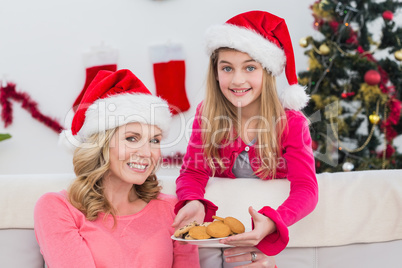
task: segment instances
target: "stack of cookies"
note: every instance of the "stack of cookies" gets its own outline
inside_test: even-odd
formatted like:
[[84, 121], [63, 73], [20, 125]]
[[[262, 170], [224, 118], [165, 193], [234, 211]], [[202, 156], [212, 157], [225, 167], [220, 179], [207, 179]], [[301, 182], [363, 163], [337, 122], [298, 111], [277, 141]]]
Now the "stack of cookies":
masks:
[[195, 240], [215, 238], [221, 238], [226, 237], [232, 235], [243, 233], [245, 232], [245, 227], [240, 221], [233, 217], [229, 217], [223, 218], [216, 216], [212, 216], [215, 220], [212, 222], [206, 222], [199, 224], [195, 221], [175, 231], [174, 235], [176, 238], [180, 238], [190, 240]]

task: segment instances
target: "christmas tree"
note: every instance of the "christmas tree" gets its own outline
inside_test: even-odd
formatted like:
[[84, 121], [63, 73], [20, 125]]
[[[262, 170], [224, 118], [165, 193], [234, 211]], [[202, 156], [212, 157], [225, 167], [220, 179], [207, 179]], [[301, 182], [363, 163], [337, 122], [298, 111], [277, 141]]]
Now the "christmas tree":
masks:
[[[309, 58], [309, 68], [299, 73], [299, 83], [306, 86], [311, 98], [309, 105], [304, 111], [310, 118], [312, 139], [315, 152], [317, 173], [357, 170], [402, 168], [402, 158], [394, 143], [395, 137], [402, 134], [401, 111], [402, 67], [402, 30], [393, 19], [395, 13], [402, 7], [402, 3], [390, 0], [381, 2], [366, 0], [355, 1], [337, 0], [321, 0], [314, 3], [311, 7], [314, 19], [314, 27], [317, 31], [317, 36], [309, 36], [300, 40], [300, 45], [306, 49], [305, 53]], [[377, 31], [374, 26], [381, 26]]]

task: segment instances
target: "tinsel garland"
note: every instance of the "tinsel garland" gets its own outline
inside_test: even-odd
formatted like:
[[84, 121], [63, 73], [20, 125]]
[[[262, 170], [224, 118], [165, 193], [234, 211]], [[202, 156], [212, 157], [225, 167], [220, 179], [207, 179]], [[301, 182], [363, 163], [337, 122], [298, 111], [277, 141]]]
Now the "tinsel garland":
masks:
[[179, 167], [181, 166], [183, 162], [184, 154], [180, 153], [181, 152], [177, 152], [173, 155], [164, 155], [162, 158], [162, 165], [165, 166], [165, 165], [170, 166], [174, 166]]
[[41, 113], [37, 107], [39, 105], [34, 101], [33, 101], [27, 93], [23, 92], [17, 92], [15, 89], [16, 85], [12, 83], [8, 83], [7, 85], [0, 87], [0, 102], [2, 110], [1, 111], [1, 117], [4, 122], [5, 127], [9, 126], [13, 120], [12, 110], [13, 112], [12, 104], [11, 100], [22, 103], [22, 108], [26, 110], [30, 113], [32, 117], [50, 128], [57, 133], [59, 133], [64, 129], [56, 120], [49, 117]]

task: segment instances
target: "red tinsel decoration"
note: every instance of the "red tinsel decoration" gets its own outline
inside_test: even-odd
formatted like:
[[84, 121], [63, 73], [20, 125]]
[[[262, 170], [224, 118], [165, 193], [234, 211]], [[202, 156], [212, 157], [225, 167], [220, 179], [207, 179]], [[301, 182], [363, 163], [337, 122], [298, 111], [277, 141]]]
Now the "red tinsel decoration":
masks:
[[324, 24], [324, 20], [317, 18], [316, 17], [313, 25], [313, 27], [314, 29], [319, 30], [320, 27]]
[[37, 107], [37, 103], [31, 99], [27, 93], [22, 92], [16, 92], [15, 88], [15, 84], [9, 83], [5, 86], [1, 86], [0, 91], [0, 102], [2, 110], [1, 117], [4, 122], [5, 127], [9, 126], [13, 122], [12, 109], [12, 105], [11, 100], [22, 103], [22, 108], [28, 111], [31, 115], [35, 119], [44, 124], [59, 134], [64, 128], [55, 120], [49, 117], [42, 114]]
[[385, 121], [381, 124], [381, 128], [385, 129], [386, 134], [386, 138], [388, 142], [390, 142], [398, 135], [397, 131], [391, 126], [397, 124], [399, 120], [401, 111], [401, 102], [395, 98], [391, 98], [388, 103], [389, 111], [389, 115], [386, 121]]
[[344, 42], [347, 44], [359, 45], [358, 44], [358, 36], [356, 32], [356, 31], [351, 30], [349, 36], [349, 38]]
[[340, 23], [334, 20], [332, 21], [331, 22], [330, 20], [329, 25], [334, 33], [337, 33], [338, 32], [338, 28]]
[[390, 111], [389, 112], [388, 121], [394, 125], [396, 125], [398, 122], [400, 117], [401, 109], [402, 106], [400, 101], [398, 99], [392, 98], [389, 101], [389, 107]]
[[181, 167], [179, 166], [181, 166], [183, 162], [184, 154], [177, 152], [176, 154], [172, 155], [166, 155], [162, 157], [162, 161], [164, 165], [175, 166]]
[[[385, 156], [386, 158], [390, 158], [395, 152], [396, 151], [394, 147], [392, 145], [388, 144], [387, 145], [387, 146], [385, 150]], [[382, 156], [384, 151], [382, 151], [376, 155], [378, 156], [376, 157], [381, 158]]]
[[391, 126], [397, 124], [399, 120], [401, 111], [401, 102], [398, 100], [393, 98], [389, 100], [388, 105], [389, 109], [390, 109], [388, 118], [383, 123], [381, 126], [385, 132], [386, 133], [385, 137], [388, 142], [391, 142], [397, 135], [397, 131]]

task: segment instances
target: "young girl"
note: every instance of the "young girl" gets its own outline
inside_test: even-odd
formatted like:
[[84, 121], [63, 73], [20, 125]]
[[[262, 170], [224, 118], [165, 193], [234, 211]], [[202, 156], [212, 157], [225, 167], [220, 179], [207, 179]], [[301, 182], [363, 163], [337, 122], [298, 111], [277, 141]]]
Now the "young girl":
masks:
[[195, 246], [178, 244], [171, 239], [174, 230], [171, 226], [174, 219], [174, 206], [177, 201], [176, 197], [160, 193], [161, 188], [154, 173], [161, 156], [160, 142], [169, 125], [170, 115], [167, 103], [159, 98], [152, 95], [137, 77], [128, 70], [120, 70], [116, 72], [100, 71], [88, 88], [74, 116], [70, 131], [64, 131], [69, 141], [77, 146], [73, 157], [74, 170], [77, 177], [67, 191], [47, 193], [40, 198], [35, 206], [34, 219], [36, 237], [48, 268], [59, 267], [156, 267], [199, 267], [198, 252]]
[[[192, 134], [177, 183], [177, 195], [180, 201], [176, 206], [177, 214], [173, 226], [177, 228], [193, 220], [210, 222], [217, 209], [216, 205], [204, 198], [205, 187], [210, 176], [237, 178], [254, 178], [266, 180], [277, 178], [287, 178], [291, 184], [289, 197], [275, 210], [268, 205], [257, 211], [250, 207], [249, 212], [253, 219], [254, 230], [224, 239], [220, 243], [237, 246], [225, 251], [224, 255], [241, 254], [227, 258], [226, 262], [252, 261], [254, 267], [260, 267], [269, 263], [267, 267], [274, 267], [274, 259], [266, 256], [276, 255], [284, 249], [288, 242], [288, 227], [309, 214], [316, 206], [318, 193], [313, 154], [307, 118], [299, 111], [306, 105], [308, 98], [303, 88], [298, 86], [292, 45], [288, 30], [284, 20], [267, 12], [259, 11], [253, 11], [240, 14], [230, 19], [223, 25], [211, 27], [206, 35], [206, 44], [210, 59], [207, 81], [206, 98], [197, 108]], [[280, 91], [276, 88], [275, 77], [282, 72], [284, 67], [290, 87]], [[206, 263], [200, 266], [213, 267]]]

